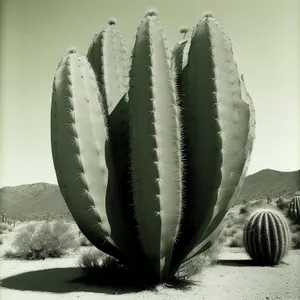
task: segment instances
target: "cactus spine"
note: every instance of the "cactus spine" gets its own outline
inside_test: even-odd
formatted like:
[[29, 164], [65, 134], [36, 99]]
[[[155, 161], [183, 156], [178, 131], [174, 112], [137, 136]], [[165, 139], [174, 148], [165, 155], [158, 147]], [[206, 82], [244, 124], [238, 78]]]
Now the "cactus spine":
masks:
[[298, 193], [296, 193], [292, 199], [289, 205], [288, 210], [288, 216], [289, 216], [291, 220], [300, 225], [300, 194]]
[[87, 54], [87, 59], [71, 50], [60, 62], [54, 79], [52, 100], [51, 133], [53, 159], [59, 185], [63, 196], [74, 218], [82, 232], [96, 247], [122, 261], [130, 267], [156, 281], [167, 281], [176, 273], [182, 263], [191, 257], [209, 248], [222, 220], [235, 199], [244, 179], [251, 153], [255, 127], [253, 106], [237, 68], [228, 36], [212, 16], [208, 14], [198, 23], [193, 32], [170, 55], [159, 19], [155, 11], [146, 15], [138, 28], [130, 64], [127, 48], [113, 21], [94, 38]]
[[280, 263], [290, 248], [291, 238], [290, 232], [287, 221], [282, 213], [273, 209], [258, 209], [251, 215], [244, 228], [244, 245], [247, 252], [252, 259], [257, 263], [263, 265], [276, 265]]

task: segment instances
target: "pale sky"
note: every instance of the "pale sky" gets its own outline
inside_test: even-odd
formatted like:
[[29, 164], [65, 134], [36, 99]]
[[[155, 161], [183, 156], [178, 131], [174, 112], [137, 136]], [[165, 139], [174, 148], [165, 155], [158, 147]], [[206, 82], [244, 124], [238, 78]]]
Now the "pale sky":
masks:
[[98, 0], [2, 0], [0, 52], [1, 64], [0, 109], [0, 186], [40, 182], [57, 183], [52, 160], [50, 141], [50, 110], [52, 81], [57, 64], [70, 46], [75, 46], [80, 54], [85, 54], [94, 34], [105, 27], [109, 18], [114, 17], [129, 46], [132, 46], [137, 27], [145, 12], [150, 8], [156, 8], [164, 25], [168, 44], [172, 48], [181, 37], [178, 30], [182, 26], [194, 27], [205, 12], [212, 12], [227, 31], [233, 42], [237, 62], [242, 73], [256, 109], [257, 135], [248, 174], [267, 168], [283, 171], [293, 171], [300, 168], [300, 30], [300, 0], [294, 0], [187, 0], [183, 1], [169, 0], [108, 0], [104, 1]]

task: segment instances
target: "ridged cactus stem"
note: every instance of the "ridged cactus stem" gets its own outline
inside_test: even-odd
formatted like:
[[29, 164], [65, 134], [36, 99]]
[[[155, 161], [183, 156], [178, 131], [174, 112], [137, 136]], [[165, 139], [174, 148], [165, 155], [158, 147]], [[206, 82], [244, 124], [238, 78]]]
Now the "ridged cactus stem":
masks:
[[105, 147], [108, 141], [108, 134], [105, 122], [104, 108], [99, 105], [101, 95], [98, 89], [95, 75], [87, 60], [72, 50], [63, 58], [58, 67], [53, 84], [51, 120], [51, 129], [52, 151], [56, 173], [61, 192], [71, 212], [79, 227], [89, 240], [109, 254], [119, 257], [121, 254], [111, 238], [111, 229], [107, 214], [106, 199], [106, 188], [108, 180], [108, 169], [106, 163]]
[[233, 195], [244, 168], [246, 157], [246, 144], [248, 139], [249, 125], [249, 106], [241, 96], [241, 85], [239, 75], [234, 58], [230, 40], [225, 32], [211, 15], [207, 15], [198, 23], [193, 32], [188, 57], [187, 71], [182, 73], [182, 96], [181, 103], [183, 107], [184, 142], [188, 168], [186, 174], [186, 207], [182, 224], [181, 238], [176, 246], [174, 254], [174, 263], [178, 258], [178, 264], [200, 243], [207, 227], [220, 207], [226, 207]]
[[139, 235], [146, 255], [153, 267], [154, 276], [161, 278], [168, 277], [170, 261], [179, 226], [181, 214], [182, 167], [180, 147], [180, 134], [179, 109], [176, 104], [176, 98], [174, 76], [171, 70], [170, 60], [160, 22], [156, 15], [148, 16], [141, 22], [138, 29], [134, 46], [130, 76], [129, 103], [130, 107], [131, 143], [131, 156], [134, 204], [135, 213], [138, 224]]
[[128, 75], [129, 69], [129, 60], [127, 47], [123, 38], [118, 30], [117, 30], [115, 21], [111, 20], [108, 26], [98, 34], [94, 38], [87, 53], [87, 57], [93, 68], [96, 75], [100, 91], [103, 97], [109, 114], [112, 112], [119, 101], [128, 90], [128, 85], [129, 79]]
[[218, 225], [223, 219], [230, 208], [240, 195], [241, 189], [246, 177], [246, 173], [247, 173], [255, 137], [255, 126], [256, 122], [255, 117], [255, 111], [252, 100], [249, 94], [246, 89], [244, 79], [242, 74], [241, 76], [241, 97], [247, 104], [248, 102], [250, 112], [249, 125], [248, 140], [246, 146], [245, 158], [246, 160], [243, 171], [238, 184], [236, 187], [233, 195], [229, 202], [225, 203], [225, 207], [222, 203], [216, 205], [216, 209], [214, 215], [210, 224], [207, 228], [202, 238], [203, 241], [188, 255], [187, 260], [203, 252], [202, 246], [208, 241], [211, 234], [216, 230]]
[[291, 220], [300, 225], [300, 194], [296, 194], [292, 199], [289, 205], [288, 210], [288, 216], [289, 216]]
[[263, 265], [276, 265], [280, 263], [290, 248], [291, 240], [290, 232], [287, 221], [282, 213], [273, 209], [258, 209], [251, 215], [244, 228], [244, 245], [247, 252], [254, 261], [255, 263]]
[[108, 26], [98, 34], [94, 38], [88, 50], [87, 57], [97, 76], [99, 89], [102, 95], [102, 104], [106, 109], [105, 111], [109, 130], [110, 140], [110, 152], [114, 163], [108, 167], [114, 170], [115, 177], [110, 176], [108, 182], [107, 193], [113, 197], [116, 197], [116, 190], [120, 191], [118, 195], [121, 198], [114, 200], [119, 203], [125, 223], [121, 224], [118, 222], [113, 223], [117, 226], [112, 228], [115, 233], [115, 241], [122, 253], [126, 254], [126, 257], [134, 257], [134, 261], [140, 264], [140, 258], [144, 261], [140, 244], [138, 238], [135, 219], [133, 218], [134, 212], [132, 204], [132, 197], [130, 171], [129, 124], [129, 111], [127, 94], [129, 87], [129, 70], [130, 66], [128, 50], [123, 38], [116, 26], [116, 21], [110, 20]]

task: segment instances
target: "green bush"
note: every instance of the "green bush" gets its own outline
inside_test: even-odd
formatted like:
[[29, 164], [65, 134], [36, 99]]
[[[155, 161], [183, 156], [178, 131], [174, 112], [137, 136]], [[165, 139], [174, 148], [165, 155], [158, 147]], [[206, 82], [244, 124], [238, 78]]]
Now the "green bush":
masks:
[[16, 251], [8, 251], [5, 256], [8, 258], [18, 258], [31, 260], [38, 259], [44, 259], [48, 257], [60, 257], [67, 253], [69, 250], [78, 248], [78, 244], [76, 241], [76, 236], [69, 224], [62, 221], [53, 221], [51, 222], [45, 222], [38, 224], [30, 224], [23, 228], [18, 232], [12, 244]]

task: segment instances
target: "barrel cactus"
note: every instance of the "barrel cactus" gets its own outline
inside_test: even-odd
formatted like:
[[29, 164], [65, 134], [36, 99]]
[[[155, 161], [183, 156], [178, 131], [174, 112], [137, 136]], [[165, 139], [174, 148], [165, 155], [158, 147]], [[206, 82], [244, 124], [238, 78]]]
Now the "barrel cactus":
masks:
[[253, 212], [245, 224], [243, 240], [246, 251], [253, 260], [256, 263], [260, 265], [276, 265], [280, 263], [289, 250], [291, 243], [291, 236], [289, 227], [284, 215], [279, 211], [272, 208], [262, 208], [264, 209], [259, 209]]
[[296, 193], [293, 197], [290, 203], [289, 202], [288, 211], [288, 215], [292, 221], [296, 222], [295, 223], [300, 225], [300, 193]]
[[[94, 37], [86, 57], [71, 50], [62, 59], [57, 68], [53, 84], [51, 115], [51, 138], [53, 161], [60, 189], [70, 211], [82, 232], [96, 247], [119, 260], [141, 276], [147, 274], [147, 280], [164, 283], [174, 277], [182, 264], [209, 248], [223, 218], [236, 199], [244, 180], [251, 154], [255, 130], [255, 121], [253, 104], [234, 59], [231, 41], [226, 33], [212, 15], [205, 15], [194, 28], [193, 33], [186, 41], [189, 46], [182, 51], [169, 52], [158, 15], [152, 11], [145, 16], [138, 28], [131, 59], [124, 41], [114, 22], [110, 21], [108, 27]], [[184, 51], [186, 64], [181, 64]]]

